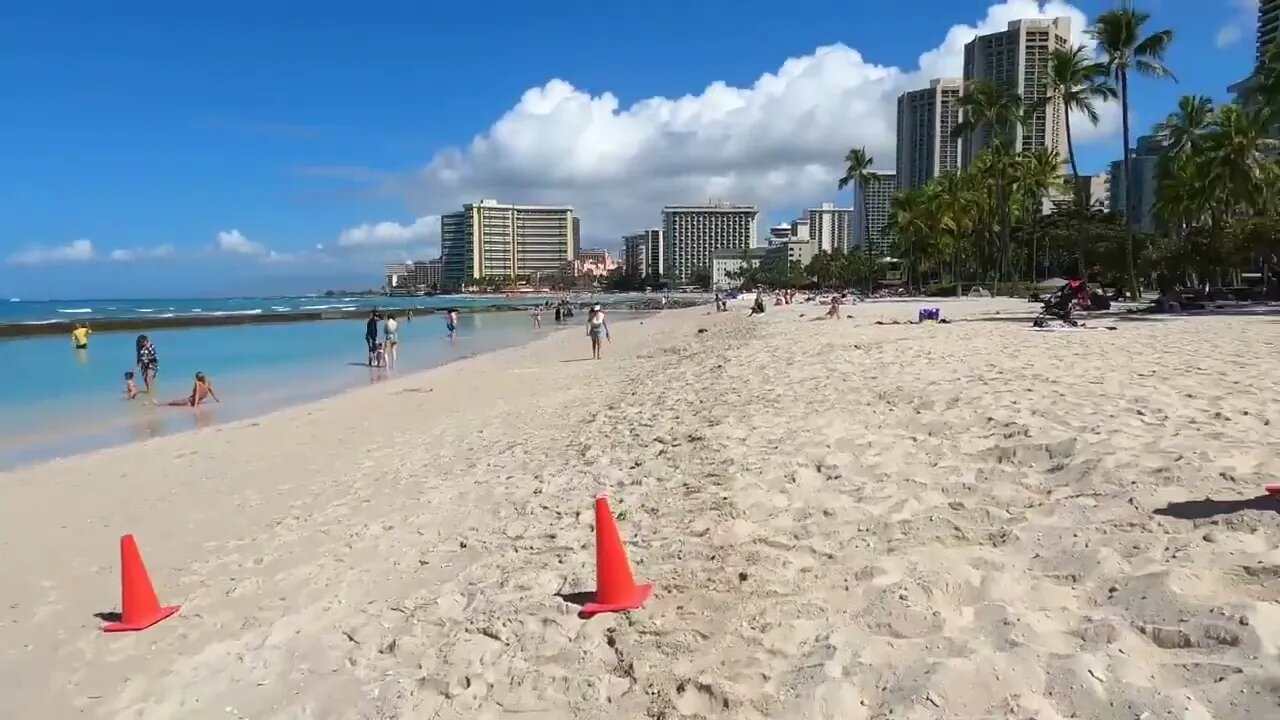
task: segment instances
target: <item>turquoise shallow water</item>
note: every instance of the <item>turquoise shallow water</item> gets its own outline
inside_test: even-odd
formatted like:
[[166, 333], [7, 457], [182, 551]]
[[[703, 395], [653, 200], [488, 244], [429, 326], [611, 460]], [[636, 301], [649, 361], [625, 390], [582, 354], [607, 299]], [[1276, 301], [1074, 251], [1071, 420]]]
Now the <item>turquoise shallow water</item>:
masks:
[[[535, 330], [529, 314], [521, 312], [462, 313], [458, 337], [449, 341], [442, 315], [424, 316], [407, 323], [401, 318], [398, 368], [388, 374], [365, 367], [364, 320], [347, 320], [148, 331], [161, 361], [155, 397], [162, 402], [186, 396], [196, 371], [206, 372], [223, 402], [198, 410], [151, 406], [143, 401], [125, 402], [123, 372], [133, 369], [135, 333], [95, 333], [88, 350], [75, 350], [66, 337], [56, 336], [0, 341], [0, 366], [7, 372], [0, 389], [0, 469], [64, 455], [139, 440], [246, 417], [334, 394], [350, 388], [468, 356], [526, 342], [554, 330], [555, 323], [545, 315], [542, 330]], [[614, 312], [609, 316], [617, 321], [625, 314]]]

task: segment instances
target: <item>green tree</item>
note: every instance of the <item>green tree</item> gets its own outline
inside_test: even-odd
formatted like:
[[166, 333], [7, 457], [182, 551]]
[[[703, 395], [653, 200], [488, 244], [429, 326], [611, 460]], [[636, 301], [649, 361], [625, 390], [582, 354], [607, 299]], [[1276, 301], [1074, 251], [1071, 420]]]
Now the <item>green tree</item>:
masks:
[[1173, 32], [1167, 29], [1144, 35], [1144, 27], [1151, 19], [1149, 14], [1135, 9], [1130, 0], [1122, 0], [1121, 8], [1100, 14], [1089, 32], [1103, 54], [1108, 74], [1114, 79], [1120, 95], [1122, 118], [1122, 160], [1124, 172], [1126, 206], [1125, 214], [1128, 231], [1128, 248], [1127, 252], [1129, 292], [1135, 301], [1141, 296], [1134, 258], [1133, 203], [1134, 199], [1130, 150], [1131, 145], [1129, 108], [1130, 104], [1129, 82], [1131, 71], [1153, 78], [1173, 78], [1173, 73], [1162, 63], [1173, 38]]
[[[838, 180], [837, 186], [840, 191], [852, 185], [856, 188], [854, 200], [854, 207], [861, 207], [863, 220], [863, 238], [869, 253], [871, 247], [870, 240], [870, 233], [869, 214], [866, 210], [867, 194], [871, 185], [879, 181], [878, 176], [870, 169], [875, 159], [869, 156], [864, 146], [850, 149], [846, 154], [844, 160], [846, 166], [844, 173]], [[858, 202], [862, 202], [862, 206], [857, 206]]]
[[993, 295], [998, 288], [998, 284], [1007, 268], [1010, 250], [1011, 212], [1008, 194], [1008, 170], [1013, 161], [1010, 144], [1025, 118], [1023, 102], [1019, 94], [985, 81], [976, 81], [968, 84], [960, 98], [959, 105], [962, 118], [953, 131], [956, 136], [973, 143], [984, 139], [987, 170], [994, 185], [995, 197], [995, 220], [998, 227], [999, 238], [993, 282]]
[[[1069, 49], [1056, 49], [1050, 57], [1047, 86], [1049, 100], [1061, 103], [1064, 113], [1064, 127], [1068, 158], [1073, 178], [1079, 178], [1071, 121], [1072, 113], [1080, 113], [1094, 126], [1099, 125], [1098, 103], [1109, 101], [1117, 96], [1114, 86], [1110, 84], [1106, 64], [1093, 60], [1084, 46], [1076, 46]], [[1077, 182], [1072, 189], [1077, 204], [1083, 205], [1084, 189]]]

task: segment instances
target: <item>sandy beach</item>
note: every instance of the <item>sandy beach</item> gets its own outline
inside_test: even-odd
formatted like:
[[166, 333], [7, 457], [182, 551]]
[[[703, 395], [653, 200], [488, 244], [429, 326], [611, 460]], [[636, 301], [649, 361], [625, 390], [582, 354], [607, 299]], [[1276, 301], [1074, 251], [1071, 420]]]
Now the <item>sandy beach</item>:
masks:
[[[1187, 720], [1280, 717], [1280, 498], [1263, 498], [1262, 485], [1280, 481], [1280, 324], [1275, 316], [1098, 320], [1115, 331], [1029, 333], [1029, 305], [1005, 299], [943, 302], [950, 326], [876, 325], [875, 320], [912, 318], [919, 303], [865, 304], [847, 311], [853, 318], [811, 323], [825, 309], [811, 304], [769, 309], [763, 318], [683, 309], [616, 326], [604, 361], [592, 362], [582, 328], [271, 415], [0, 474], [0, 718], [259, 719], [904, 718], [1178, 718]], [[638, 578], [656, 584], [655, 597], [639, 612], [582, 619], [563, 595], [594, 588], [592, 497], [609, 492]], [[181, 614], [139, 634], [103, 635], [95, 614], [119, 609], [119, 536], [135, 533], [162, 601], [184, 605]]]

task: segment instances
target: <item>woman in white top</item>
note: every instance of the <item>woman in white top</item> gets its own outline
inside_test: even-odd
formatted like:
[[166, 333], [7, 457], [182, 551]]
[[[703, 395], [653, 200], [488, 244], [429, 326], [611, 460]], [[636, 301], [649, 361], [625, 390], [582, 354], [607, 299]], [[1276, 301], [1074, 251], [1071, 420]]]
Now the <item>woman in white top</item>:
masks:
[[593, 359], [597, 360], [601, 359], [602, 342], [609, 339], [609, 333], [602, 306], [597, 304], [592, 306], [587, 319], [587, 334], [591, 340]]
[[384, 326], [384, 337], [385, 345], [384, 349], [386, 362], [388, 367], [394, 366], [398, 345], [398, 324], [393, 314], [388, 314]]

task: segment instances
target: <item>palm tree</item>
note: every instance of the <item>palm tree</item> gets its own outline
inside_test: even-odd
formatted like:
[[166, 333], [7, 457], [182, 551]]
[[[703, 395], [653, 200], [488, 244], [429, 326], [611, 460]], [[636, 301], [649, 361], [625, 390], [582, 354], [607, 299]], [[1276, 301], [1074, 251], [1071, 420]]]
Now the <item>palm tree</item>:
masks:
[[[1070, 118], [1073, 113], [1081, 113], [1094, 127], [1100, 123], [1096, 104], [1117, 98], [1117, 92], [1108, 80], [1108, 72], [1105, 64], [1093, 60], [1084, 46], [1077, 46], [1071, 49], [1057, 49], [1051, 55], [1047, 80], [1048, 99], [1060, 102], [1064, 111], [1067, 152], [1073, 178], [1078, 178], [1079, 174], [1074, 147]], [[1073, 195], [1083, 207], [1083, 192], [1076, 184]]]
[[1120, 8], [1099, 15], [1089, 33], [1105, 56], [1105, 66], [1118, 87], [1122, 111], [1123, 161], [1126, 203], [1127, 257], [1130, 293], [1135, 301], [1140, 295], [1133, 250], [1133, 200], [1130, 149], [1129, 99], [1129, 74], [1131, 70], [1153, 78], [1173, 78], [1173, 74], [1162, 62], [1173, 39], [1173, 32], [1167, 28], [1143, 37], [1143, 27], [1150, 19], [1150, 15], [1134, 8], [1131, 0], [1123, 0]]
[[863, 203], [862, 209], [863, 223], [863, 239], [866, 246], [866, 252], [870, 253], [870, 231], [869, 214], [865, 205], [867, 200], [867, 193], [869, 185], [878, 181], [878, 176], [870, 170], [874, 160], [867, 152], [865, 147], [856, 147], [849, 150], [844, 157], [846, 168], [843, 175], [838, 181], [838, 189], [842, 190], [852, 185], [857, 189], [854, 200], [855, 204], [859, 201]]
[[952, 257], [952, 278], [956, 285], [957, 298], [962, 295], [961, 259], [961, 238], [968, 237], [977, 225], [978, 202], [971, 177], [957, 173], [948, 173], [935, 178], [930, 184], [930, 204], [935, 217], [935, 223], [940, 239], [949, 243]]
[[1177, 157], [1191, 153], [1197, 146], [1214, 115], [1214, 106], [1212, 100], [1205, 96], [1186, 95], [1180, 98], [1177, 110], [1155, 126], [1155, 130], [1168, 152], [1164, 157]]
[[1036, 282], [1036, 234], [1044, 200], [1054, 188], [1062, 186], [1061, 162], [1056, 152], [1046, 148], [1036, 148], [1030, 152], [1019, 155], [1013, 169], [1014, 175], [1014, 185], [1025, 204], [1024, 211], [1032, 239], [1030, 258], [1032, 282]]
[[986, 152], [992, 162], [1000, 240], [993, 286], [994, 295], [1008, 259], [1011, 220], [1007, 191], [1007, 169], [1010, 156], [1010, 142], [1025, 119], [1023, 101], [1019, 94], [985, 81], [974, 81], [966, 86], [958, 102], [962, 119], [953, 130], [955, 137], [968, 138], [971, 144], [980, 133], [987, 145]]
[[917, 189], [898, 193], [890, 200], [889, 215], [884, 231], [896, 237], [898, 246], [907, 257], [907, 283], [909, 291], [913, 288], [911, 276], [918, 245], [930, 235], [930, 229], [926, 223], [926, 207], [924, 203], [925, 197], [924, 193]]

